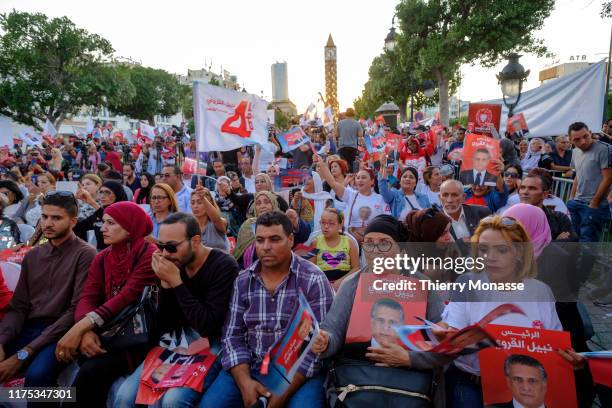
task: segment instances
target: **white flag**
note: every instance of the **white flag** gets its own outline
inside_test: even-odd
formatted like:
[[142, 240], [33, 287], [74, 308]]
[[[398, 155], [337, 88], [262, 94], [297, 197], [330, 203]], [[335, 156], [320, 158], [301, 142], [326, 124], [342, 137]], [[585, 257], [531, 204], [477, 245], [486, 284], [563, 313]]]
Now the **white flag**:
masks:
[[94, 128], [94, 123], [92, 119], [90, 118], [88, 118], [86, 124], [86, 130], [87, 134], [91, 134], [93, 132]]
[[323, 126], [328, 127], [333, 127], [333, 110], [331, 106], [326, 108], [323, 112], [323, 116], [322, 120]]
[[85, 127], [77, 126], [72, 126], [74, 134], [77, 138], [82, 139], [86, 139], [88, 134], [89, 133]]
[[54, 137], [57, 135], [57, 131], [51, 122], [47, 119], [44, 126], [42, 134]]
[[211, 85], [196, 81], [193, 90], [195, 128], [198, 145], [198, 151], [202, 152], [217, 151], [226, 151], [236, 149], [246, 145], [259, 144], [267, 147], [268, 136], [267, 121], [267, 102], [257, 96]]
[[123, 131], [124, 138], [131, 144], [135, 142], [132, 133], [133, 132], [129, 129], [127, 129]]
[[41, 137], [37, 134], [35, 132], [32, 128], [29, 128], [25, 130], [21, 132], [20, 131], [19, 137], [26, 145], [33, 146], [37, 146], [42, 147], [42, 141]]
[[140, 125], [140, 133], [153, 141], [156, 135], [155, 132], [155, 128], [145, 123], [141, 122]]

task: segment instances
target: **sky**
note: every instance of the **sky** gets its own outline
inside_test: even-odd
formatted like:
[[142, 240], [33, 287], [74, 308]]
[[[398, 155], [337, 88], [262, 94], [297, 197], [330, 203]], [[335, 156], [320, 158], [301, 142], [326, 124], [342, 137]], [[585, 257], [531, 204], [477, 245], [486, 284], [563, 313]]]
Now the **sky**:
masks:
[[[285, 0], [238, 1], [134, 0], [77, 1], [71, 0], [0, 0], [0, 13], [15, 9], [20, 11], [41, 12], [51, 17], [67, 16], [78, 26], [102, 36], [111, 42], [117, 56], [129, 57], [147, 66], [164, 69], [173, 73], [187, 75], [187, 69], [199, 69], [212, 64], [212, 70], [220, 73], [222, 68], [237, 76], [240, 83], [249, 92], [271, 99], [271, 63], [285, 60], [288, 64], [289, 96], [301, 112], [312, 102], [317, 102], [317, 92], [324, 92], [324, 47], [330, 32], [337, 47], [338, 95], [341, 111], [351, 106], [355, 98], [359, 96], [368, 77], [368, 69], [373, 58], [381, 53], [398, 0], [378, 0], [374, 2], [359, 0], [311, 0], [307, 1]], [[553, 11], [538, 34], [560, 62], [568, 62], [571, 55], [586, 55], [589, 62], [594, 62], [607, 57], [610, 38], [610, 21], [599, 18], [601, 0], [558, 0]], [[477, 101], [502, 97], [495, 75], [505, 65], [505, 61], [491, 69], [468, 65], [462, 67], [462, 84], [457, 93], [462, 100]], [[531, 70], [525, 89], [538, 86], [538, 72], [554, 60], [527, 56], [521, 58], [522, 65]]]

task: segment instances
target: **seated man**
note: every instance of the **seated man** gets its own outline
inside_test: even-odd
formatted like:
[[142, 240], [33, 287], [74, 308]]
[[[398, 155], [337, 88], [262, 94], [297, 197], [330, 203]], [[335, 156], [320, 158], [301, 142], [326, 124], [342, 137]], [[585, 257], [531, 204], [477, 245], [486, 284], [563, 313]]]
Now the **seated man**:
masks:
[[465, 196], [463, 184], [457, 180], [451, 179], [443, 182], [440, 188], [440, 200], [444, 213], [451, 218], [452, 222], [450, 232], [454, 239], [468, 241], [473, 234], [481, 219], [492, 214], [487, 207], [465, 204]]
[[312, 263], [292, 254], [293, 236], [292, 223], [284, 213], [272, 212], [260, 216], [256, 223], [256, 249], [258, 260], [249, 268], [241, 273], [235, 281], [229, 314], [225, 324], [222, 340], [223, 349], [222, 364], [224, 369], [204, 395], [201, 403], [201, 407], [251, 407], [261, 396], [269, 398], [269, 406], [306, 407], [324, 407], [325, 403], [323, 376], [317, 375], [319, 367], [318, 360], [314, 353], [309, 352], [284, 395], [273, 395], [257, 380], [264, 356], [279, 338], [283, 335], [298, 299], [299, 289], [303, 292], [317, 320], [322, 321], [330, 307], [333, 299], [333, 291], [325, 275]]
[[21, 370], [27, 367], [25, 378], [25, 387], [47, 387], [56, 385], [57, 375], [62, 367], [55, 357], [56, 342], [73, 326], [76, 304], [88, 273], [89, 267], [96, 253], [94, 248], [77, 237], [72, 230], [77, 223], [78, 205], [72, 193], [61, 191], [51, 191], [44, 197], [40, 222], [42, 233], [50, 242], [32, 249], [23, 260], [21, 274], [7, 313], [0, 323], [0, 383], [10, 379]]
[[[159, 233], [158, 251], [153, 254], [152, 263], [153, 270], [161, 282], [157, 315], [158, 330], [161, 334], [184, 328], [193, 328], [203, 337], [207, 338], [213, 346], [218, 344], [224, 320], [228, 310], [232, 287], [239, 270], [237, 262], [229, 255], [219, 250], [202, 246], [200, 226], [192, 214], [176, 213], [171, 215], [162, 222]], [[143, 368], [144, 362], [120, 387], [114, 407], [134, 406]], [[193, 405], [200, 399], [201, 394], [187, 387], [176, 387], [166, 392], [161, 400], [162, 406]], [[221, 368], [220, 364], [216, 362], [205, 377], [204, 390], [213, 382]]]
[[577, 234], [574, 232], [570, 218], [565, 214], [555, 210], [544, 204], [545, 198], [549, 196], [552, 186], [552, 177], [547, 170], [537, 168], [531, 170], [522, 181], [519, 190], [519, 194], [520, 202], [533, 205], [542, 208], [547, 218], [550, 228], [553, 240], [558, 241], [578, 241]]

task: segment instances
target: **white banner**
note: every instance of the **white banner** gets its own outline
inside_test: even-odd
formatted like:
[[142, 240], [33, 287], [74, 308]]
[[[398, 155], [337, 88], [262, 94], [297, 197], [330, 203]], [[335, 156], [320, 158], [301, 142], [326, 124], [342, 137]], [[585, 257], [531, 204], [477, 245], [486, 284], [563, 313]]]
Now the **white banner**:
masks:
[[0, 146], [7, 146], [12, 147], [14, 143], [13, 142], [13, 138], [12, 121], [9, 117], [1, 116], [0, 114]]
[[140, 133], [153, 141], [155, 138], [155, 128], [145, 123], [141, 122], [140, 125]]
[[[514, 109], [514, 114], [523, 113], [529, 128], [529, 137], [555, 136], [567, 133], [570, 124], [577, 121], [584, 122], [593, 131], [601, 131], [606, 83], [606, 64], [604, 60], [567, 76], [552, 80], [534, 89], [522, 93], [519, 103]], [[505, 130], [505, 125], [508, 114], [508, 110], [501, 99], [483, 102], [483, 103], [502, 104], [502, 122], [501, 129]]]
[[42, 147], [42, 140], [41, 136], [36, 133], [33, 128], [29, 128], [19, 133], [19, 137], [26, 145], [31, 146], [37, 146]]
[[47, 119], [44, 126], [42, 134], [54, 137], [57, 135], [57, 131], [52, 123]]
[[198, 146], [200, 152], [233, 150], [245, 145], [258, 144], [266, 144], [268, 137], [267, 123], [268, 119], [266, 101], [254, 95], [239, 92], [195, 81], [193, 86], [194, 116], [196, 135]]

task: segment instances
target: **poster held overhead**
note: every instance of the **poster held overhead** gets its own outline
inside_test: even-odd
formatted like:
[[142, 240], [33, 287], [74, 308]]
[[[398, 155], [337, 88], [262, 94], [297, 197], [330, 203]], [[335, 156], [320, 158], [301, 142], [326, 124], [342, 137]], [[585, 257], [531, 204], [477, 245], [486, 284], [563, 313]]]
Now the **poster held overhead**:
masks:
[[474, 134], [466, 134], [463, 151], [463, 159], [459, 179], [465, 185], [476, 185], [495, 186], [499, 172], [493, 161], [500, 159], [500, 141], [489, 136]]
[[525, 117], [523, 113], [518, 114], [508, 118], [506, 128], [509, 138], [514, 140], [519, 138], [528, 137], [529, 131]]
[[498, 104], [469, 103], [468, 120], [468, 130], [473, 133], [478, 134], [492, 136], [490, 128], [492, 124], [499, 133], [502, 107]]

